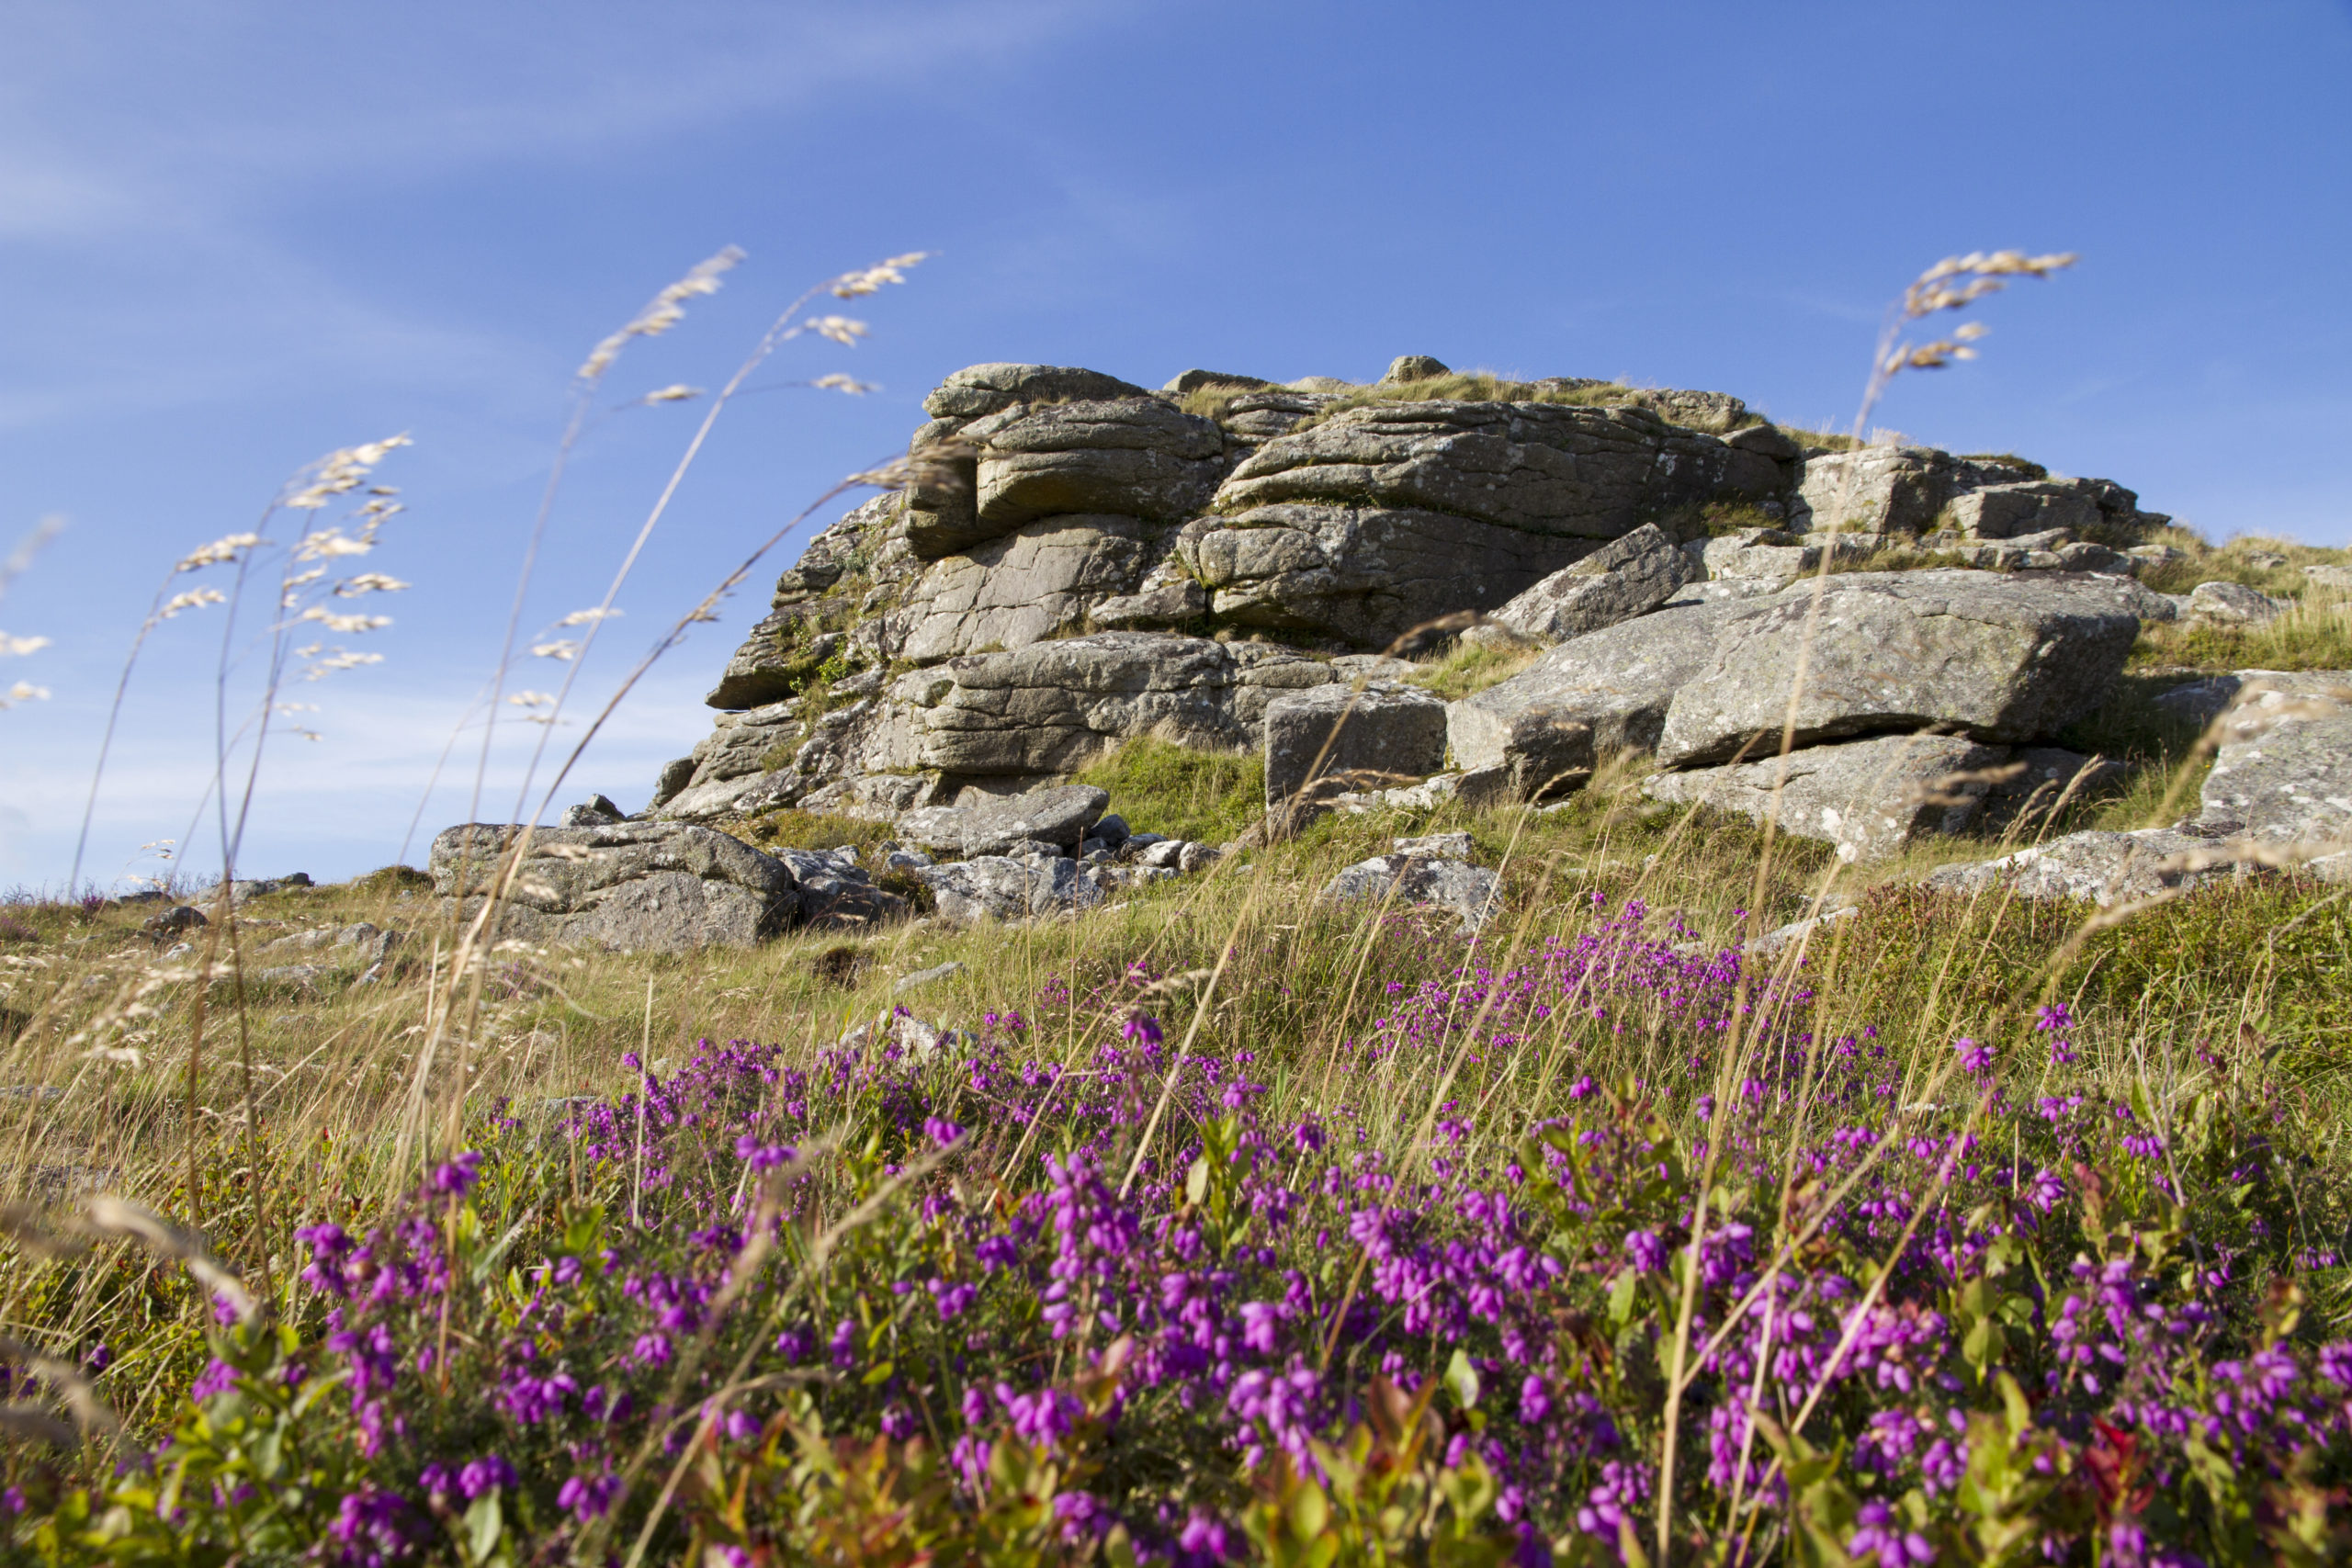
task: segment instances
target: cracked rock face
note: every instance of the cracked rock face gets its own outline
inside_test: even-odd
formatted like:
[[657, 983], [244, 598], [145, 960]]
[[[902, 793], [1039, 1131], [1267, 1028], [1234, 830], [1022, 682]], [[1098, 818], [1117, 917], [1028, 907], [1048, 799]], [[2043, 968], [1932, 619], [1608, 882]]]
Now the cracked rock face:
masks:
[[1034, 777], [1067, 773], [1118, 739], [1154, 733], [1201, 749], [1239, 749], [1256, 745], [1268, 703], [1283, 692], [1325, 683], [1336, 675], [1331, 666], [1285, 649], [1142, 632], [1113, 632], [1035, 645], [1011, 653], [964, 658], [901, 681], [897, 690], [910, 701], [910, 764], [955, 775]]
[[1720, 761], [1782, 730], [1798, 671], [1805, 671], [1805, 688], [1794, 709], [1797, 745], [1884, 731], [1949, 726], [1986, 742], [2017, 742], [2046, 736], [2087, 713], [2110, 691], [2137, 635], [2139, 619], [2115, 579], [2054, 574], [2029, 577], [1940, 570], [1834, 576], [1826, 580], [1816, 616], [1810, 585], [1731, 605], [1708, 661], [1676, 693], [1658, 739], [1658, 760], [1675, 767]]
[[908, 604], [887, 617], [893, 623], [882, 639], [883, 650], [891, 657], [922, 665], [988, 649], [1015, 649], [1085, 626], [1103, 603], [1130, 592], [1164, 551], [1170, 530], [1133, 516], [1080, 514], [1049, 516], [931, 563], [910, 589]]
[[1991, 785], [1988, 779], [1966, 776], [1990, 772], [2007, 761], [2009, 750], [1950, 736], [1903, 735], [1801, 749], [1787, 756], [1656, 776], [1644, 788], [1650, 797], [1680, 805], [1699, 804], [1741, 813], [1760, 823], [1776, 816], [1781, 831], [1831, 843], [1849, 861], [1873, 861], [1894, 855], [1923, 834], [1961, 832], [1974, 818]]
[[1004, 530], [1046, 515], [1118, 513], [1168, 523], [1190, 516], [1205, 505], [1225, 473], [1225, 437], [1216, 423], [1177, 410], [1154, 397], [1073, 402], [1032, 409], [1017, 407], [967, 427], [960, 436], [978, 446], [977, 513], [981, 525]]
[[1764, 456], [1661, 421], [1637, 408], [1593, 409], [1555, 403], [1386, 402], [1342, 410], [1311, 429], [1272, 438], [1241, 462], [1216, 494], [1217, 509], [1227, 513], [1289, 501], [1435, 511], [1532, 533], [1609, 540], [1631, 531], [1644, 513], [1731, 493], [1769, 494], [1783, 483], [1781, 467]]
[[1415, 627], [1459, 611], [1494, 609], [1593, 548], [1589, 541], [1545, 535], [1426, 510], [1283, 503], [1255, 507], [1235, 517], [1205, 519], [1187, 525], [1178, 538], [1177, 554], [1205, 590], [1215, 614], [1238, 625], [1313, 631], [1361, 648], [1385, 649]]

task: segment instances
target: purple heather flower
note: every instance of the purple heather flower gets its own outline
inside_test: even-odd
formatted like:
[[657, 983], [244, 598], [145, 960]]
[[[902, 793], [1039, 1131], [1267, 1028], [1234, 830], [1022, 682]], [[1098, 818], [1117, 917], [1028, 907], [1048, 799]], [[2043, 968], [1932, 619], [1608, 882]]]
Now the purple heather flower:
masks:
[[1862, 1504], [1857, 1514], [1857, 1529], [1846, 1544], [1846, 1551], [1856, 1560], [1877, 1563], [1878, 1568], [1905, 1568], [1934, 1562], [1937, 1554], [1932, 1546], [1920, 1533], [1901, 1529], [1888, 1503], [1873, 1498]]
[[216, 1395], [233, 1390], [240, 1375], [236, 1368], [217, 1359], [210, 1359], [207, 1368], [191, 1385], [188, 1395], [193, 1403], [202, 1404]]
[[516, 1484], [516, 1474], [511, 1465], [501, 1456], [491, 1454], [468, 1463], [458, 1474], [458, 1487], [469, 1501], [494, 1488], [511, 1488]]
[[1636, 1272], [1646, 1273], [1657, 1272], [1666, 1265], [1667, 1248], [1656, 1233], [1646, 1230], [1634, 1230], [1625, 1235], [1623, 1247]]
[[483, 1156], [478, 1152], [461, 1153], [455, 1160], [437, 1166], [431, 1175], [427, 1186], [433, 1192], [461, 1198], [477, 1184]]

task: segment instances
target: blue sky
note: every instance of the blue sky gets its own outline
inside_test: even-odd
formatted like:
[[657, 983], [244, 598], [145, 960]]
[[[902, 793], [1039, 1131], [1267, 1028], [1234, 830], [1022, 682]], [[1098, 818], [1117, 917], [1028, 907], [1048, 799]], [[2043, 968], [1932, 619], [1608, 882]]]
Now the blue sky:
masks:
[[[121, 655], [162, 576], [186, 549], [248, 525], [284, 476], [321, 452], [401, 431], [415, 440], [381, 469], [409, 507], [368, 565], [413, 582], [367, 646], [386, 659], [301, 691], [321, 740], [272, 742], [241, 865], [254, 874], [363, 871], [464, 813], [469, 767], [424, 795], [434, 761], [491, 664], [574, 370], [590, 346], [692, 263], [730, 243], [749, 257], [672, 335], [631, 347], [607, 402], [673, 382], [716, 385], [784, 302], [811, 281], [899, 251], [936, 252], [905, 287], [858, 303], [865, 344], [796, 344], [755, 384], [845, 370], [885, 389], [863, 400], [785, 389], [744, 399], [722, 418], [581, 679], [592, 699], [745, 551], [832, 480], [898, 448], [944, 372], [983, 359], [1083, 364], [1152, 385], [1192, 365], [1263, 375], [1373, 377], [1399, 352], [1531, 375], [1600, 375], [1730, 391], [1792, 423], [1849, 421], [1883, 303], [1937, 257], [1978, 247], [2080, 251], [2078, 269], [1992, 300], [1980, 362], [1898, 385], [1874, 422], [1957, 450], [2018, 450], [2064, 472], [2113, 477], [2199, 529], [2352, 544], [2349, 419], [2352, 8], [2322, 0], [1984, 6], [968, 0], [960, 4], [236, 4], [17, 0], [0, 60], [0, 542], [55, 513], [68, 526], [0, 604], [0, 629], [52, 642], [0, 668], [53, 694], [0, 715], [0, 886], [62, 884]], [[85, 868], [103, 881], [187, 827], [209, 769], [217, 609], [162, 626], [133, 682]], [[694, 403], [627, 412], [597, 425], [560, 496], [527, 622], [594, 604], [700, 412]], [[585, 758], [577, 783], [639, 807], [658, 766], [708, 729], [699, 696], [766, 597], [762, 580], [659, 668]], [[502, 816], [534, 733], [509, 724], [492, 767]]]

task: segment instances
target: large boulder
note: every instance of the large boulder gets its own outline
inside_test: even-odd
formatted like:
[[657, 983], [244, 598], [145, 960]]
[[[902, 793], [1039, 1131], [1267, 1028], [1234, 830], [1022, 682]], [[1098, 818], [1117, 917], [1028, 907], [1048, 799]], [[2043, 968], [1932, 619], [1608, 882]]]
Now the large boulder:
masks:
[[983, 856], [948, 864], [919, 868], [914, 874], [933, 895], [935, 915], [944, 925], [967, 926], [988, 919], [1015, 921], [1091, 906], [1102, 900], [1102, 886], [1094, 874], [1070, 859], [1045, 856], [1029, 857]]
[[2250, 671], [2218, 725], [2219, 748], [2202, 788], [2199, 830], [2210, 836], [2242, 835], [2272, 846], [2293, 846], [2301, 855], [2352, 848], [2352, 671], [2319, 671], [2292, 674]]
[[1034, 840], [1072, 851], [1103, 813], [1109, 800], [1105, 792], [1095, 787], [1071, 784], [961, 807], [931, 807], [908, 812], [897, 820], [898, 836], [928, 851], [967, 857], [1003, 855], [1016, 843]]
[[1267, 705], [1264, 717], [1265, 795], [1269, 808], [1284, 808], [1312, 797], [1314, 789], [1342, 790], [1419, 779], [1442, 770], [1446, 746], [1446, 710], [1444, 703], [1423, 689], [1377, 680], [1358, 690], [1351, 683], [1334, 682], [1278, 696]]
[[1994, 780], [1987, 776], [2007, 761], [2008, 750], [1952, 737], [1911, 734], [1806, 748], [1778, 757], [1654, 777], [1644, 788], [1652, 798], [1680, 805], [1698, 804], [1743, 814], [1759, 822], [1776, 818], [1781, 832], [1831, 843], [1848, 861], [1875, 861], [1895, 854], [1924, 834], [1960, 832], [1974, 819]]
[[1556, 751], [1567, 727], [1583, 727], [1585, 749], [1600, 751], [1654, 749], [1674, 695], [1711, 658], [1718, 631], [1739, 605], [1722, 604], [1670, 607], [1566, 642], [1548, 651], [1526, 671], [1449, 705], [1448, 732], [1454, 765], [1466, 771], [1510, 765], [1536, 779], [1558, 773]]
[[1437, 511], [1532, 533], [1610, 539], [1632, 531], [1645, 513], [1733, 493], [1766, 496], [1784, 484], [1781, 466], [1761, 455], [1669, 424], [1640, 408], [1598, 409], [1551, 402], [1387, 401], [1344, 409], [1309, 428], [1267, 441], [1238, 466], [1216, 494], [1216, 509], [1227, 513], [1287, 502]]
[[1680, 547], [1655, 525], [1645, 525], [1532, 586], [1493, 613], [1491, 620], [1524, 637], [1543, 644], [1556, 644], [1645, 614], [1663, 604], [1692, 577], [1691, 564]]
[[[752, 946], [781, 931], [802, 909], [800, 889], [786, 864], [711, 829], [667, 822], [631, 822], [601, 827], [534, 830], [497, 935], [633, 952], [684, 952], [713, 945]], [[478, 910], [519, 827], [474, 824], [447, 829], [433, 841], [428, 865], [437, 894], [469, 918]]]
[[1216, 615], [1238, 625], [1310, 631], [1371, 649], [1386, 648], [1417, 626], [1459, 611], [1493, 609], [1592, 548], [1589, 541], [1543, 534], [1428, 510], [1281, 503], [1187, 525], [1178, 538], [1177, 554], [1207, 593]]
[[1708, 661], [1676, 693], [1659, 737], [1657, 756], [1668, 764], [1686, 766], [1725, 760], [1768, 738], [1776, 744], [1792, 712], [1791, 691], [1802, 673], [1804, 686], [1793, 707], [1796, 745], [1880, 732], [1948, 725], [1986, 742], [2016, 742], [2047, 736], [2090, 711], [2109, 693], [2137, 635], [2139, 620], [2118, 580], [2072, 574], [2005, 575], [1958, 570], [1834, 575], [1817, 593], [1810, 585], [1730, 605]]

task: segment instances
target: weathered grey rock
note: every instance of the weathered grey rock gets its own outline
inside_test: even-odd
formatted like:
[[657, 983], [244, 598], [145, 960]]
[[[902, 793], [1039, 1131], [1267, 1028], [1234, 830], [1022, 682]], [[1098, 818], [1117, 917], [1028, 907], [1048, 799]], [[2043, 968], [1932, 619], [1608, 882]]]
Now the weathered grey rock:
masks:
[[[682, 952], [710, 945], [749, 946], [776, 933], [800, 910], [800, 896], [792, 873], [782, 862], [709, 829], [675, 823], [642, 822], [579, 829], [540, 829], [533, 834], [498, 934], [628, 951]], [[495, 875], [498, 861], [519, 829], [469, 824], [447, 829], [435, 838], [428, 865], [442, 899], [458, 898], [460, 913], [471, 916]]]
[[598, 795], [587, 802], [566, 807], [560, 816], [560, 825], [568, 828], [605, 826], [618, 822], [627, 816], [605, 796]]
[[1286, 434], [1322, 412], [1335, 400], [1331, 393], [1270, 389], [1263, 391], [1242, 394], [1228, 400], [1219, 420], [1230, 440], [1249, 448], [1278, 435]]
[[1130, 398], [1144, 395], [1144, 389], [1096, 371], [1074, 367], [989, 362], [952, 372], [923, 401], [924, 410], [938, 419], [968, 420], [998, 412], [1022, 402], [1059, 402]]
[[1468, 861], [1474, 853], [1474, 841], [1471, 833], [1458, 830], [1411, 837], [1399, 837], [1391, 841], [1396, 853], [1426, 858]]
[[1988, 484], [1955, 496], [1945, 510], [1944, 524], [1980, 539], [2010, 539], [2060, 528], [2078, 533], [2097, 525], [2102, 518], [2089, 482], [2053, 479]]
[[1690, 562], [1672, 540], [1654, 525], [1645, 524], [1532, 586], [1492, 613], [1493, 621], [1540, 644], [1556, 644], [1642, 615], [1660, 605], [1690, 579]]
[[2221, 744], [2202, 787], [2199, 830], [2211, 836], [2242, 835], [2268, 846], [2293, 846], [2299, 855], [2352, 845], [2352, 671], [2324, 671], [2248, 678], [2217, 724]]
[[175, 934], [208, 925], [209, 920], [201, 911], [189, 905], [178, 905], [142, 922], [142, 930], [158, 937]]
[[[904, 537], [916, 502], [928, 479], [907, 492], [884, 492], [859, 505], [821, 530], [776, 581], [769, 614], [752, 628], [706, 701], [712, 707], [733, 710], [754, 708], [791, 698], [847, 664], [876, 662], [876, 652], [865, 644], [858, 623], [894, 600], [922, 569]], [[964, 508], [970, 509], [969, 485], [961, 479]]]
[[1116, 813], [1106, 813], [1096, 819], [1089, 830], [1088, 836], [1102, 842], [1105, 847], [1115, 850], [1132, 836], [1132, 830], [1125, 817]]
[[1173, 574], [1159, 581], [1148, 581], [1132, 594], [1115, 595], [1095, 602], [1087, 618], [1093, 627], [1107, 630], [1180, 626], [1206, 615], [1211, 608], [1209, 590], [1183, 574]]
[[1266, 799], [1270, 808], [1285, 809], [1318, 802], [1324, 795], [1371, 783], [1392, 784], [1422, 778], [1444, 767], [1446, 705], [1429, 692], [1394, 682], [1374, 681], [1359, 693], [1350, 684], [1333, 683], [1287, 694], [1272, 701], [1265, 712]]
[[1102, 899], [1101, 884], [1075, 861], [1065, 858], [1017, 859], [1001, 856], [982, 856], [954, 863], [926, 868], [915, 873], [933, 892], [936, 917], [944, 924], [966, 927], [984, 919], [1019, 920], [1091, 906]]
[[1282, 503], [1190, 524], [1178, 535], [1175, 554], [1208, 595], [1208, 608], [1232, 624], [1317, 632], [1365, 648], [1385, 649], [1416, 627], [1460, 611], [1492, 611], [1591, 550], [1590, 541], [1546, 535], [1427, 510]]
[[691, 783], [697, 765], [695, 759], [689, 756], [673, 760], [664, 765], [658, 775], [654, 791], [649, 802], [648, 810], [655, 810], [665, 805]]
[[1708, 660], [1675, 694], [1658, 739], [1658, 758], [1672, 766], [1723, 761], [1768, 736], [1776, 741], [1791, 711], [1790, 693], [1803, 657], [1805, 686], [1794, 707], [1796, 744], [1941, 724], [1989, 742], [2020, 742], [2052, 733], [2092, 709], [2109, 693], [2137, 635], [2139, 620], [2115, 579], [2063, 575], [2025, 578], [1953, 570], [1848, 574], [1827, 578], [1817, 597], [1812, 586], [1731, 606]]
[[808, 929], [847, 931], [867, 928], [905, 917], [910, 908], [903, 897], [873, 886], [867, 873], [857, 865], [855, 850], [846, 847], [831, 851], [811, 851], [782, 847], [770, 852], [791, 874], [798, 892], [800, 923]]
[[1918, 447], [1875, 446], [1844, 452], [1812, 455], [1804, 460], [1802, 479], [1791, 505], [1792, 525], [1840, 531], [1922, 533], [1934, 524], [1952, 491], [1951, 464], [1947, 455]]
[[2007, 761], [2008, 750], [1951, 737], [1912, 735], [1809, 747], [1791, 752], [1785, 760], [1777, 757], [1654, 777], [1644, 788], [1649, 797], [1680, 805], [1697, 804], [1741, 813], [1760, 823], [1777, 816], [1780, 831], [1830, 843], [1849, 861], [1873, 861], [1895, 854], [1923, 834], [1959, 832], [1975, 818], [1992, 781], [1979, 776]]
[[930, 851], [969, 857], [1003, 855], [1019, 840], [1038, 840], [1066, 852], [1080, 843], [1089, 828], [1102, 816], [1109, 799], [1106, 793], [1097, 787], [1072, 784], [1057, 786], [970, 807], [935, 807], [910, 811], [897, 820], [901, 837]]
[[1802, 457], [1804, 449], [1801, 445], [1778, 426], [1769, 423], [1758, 423], [1732, 431], [1723, 437], [1726, 445], [1741, 450], [1750, 451], [1780, 463], [1791, 462]]
[[[1216, 423], [1182, 412], [1158, 398], [1143, 397], [1012, 409], [967, 428], [963, 437], [977, 444], [977, 514], [980, 524], [1000, 533], [1046, 515], [1119, 513], [1160, 521], [1179, 521], [1204, 506], [1225, 472], [1225, 439]], [[910, 531], [910, 541], [920, 555], [936, 555], [931, 541]]]
[[1443, 378], [1452, 374], [1450, 367], [1431, 355], [1408, 355], [1396, 357], [1381, 378], [1381, 385], [1401, 384]]
[[[1730, 579], [1769, 581], [1778, 585], [1819, 568], [1824, 547], [1804, 541], [1800, 536], [1775, 529], [1746, 529], [1693, 542], [1687, 553], [1694, 554], [1705, 579], [1711, 581]], [[1877, 536], [1855, 536], [1857, 539]]]
[[2272, 619], [2289, 607], [2287, 603], [2239, 583], [2217, 581], [2198, 584], [2189, 594], [2189, 613], [2202, 619], [2228, 624], [2253, 624]]
[[2232, 878], [2240, 873], [2211, 841], [2160, 828], [2132, 832], [2086, 831], [2071, 834], [1997, 859], [1938, 867], [1921, 884], [1932, 891], [1968, 896], [2007, 893], [2030, 900], [2088, 899], [2101, 908]]
[[1267, 704], [1283, 692], [1327, 683], [1334, 677], [1329, 667], [1289, 649], [1128, 630], [1043, 643], [1007, 654], [967, 657], [902, 679], [893, 690], [905, 707], [905, 730], [863, 754], [869, 765], [929, 769], [961, 777], [1038, 778], [1068, 773], [1120, 739], [1153, 734], [1200, 749], [1240, 749], [1257, 745]]
[[[1595, 752], [1654, 749], [1674, 694], [1712, 657], [1717, 633], [1739, 605], [1725, 604], [1671, 607], [1568, 641], [1544, 654], [1529, 670], [1448, 706], [1448, 734], [1454, 766], [1467, 771], [1510, 765], [1530, 784], [1565, 770], [1590, 769]], [[1575, 739], [1575, 726], [1584, 726], [1584, 739]]]
[[1195, 841], [1184, 843], [1177, 858], [1176, 865], [1181, 874], [1190, 876], [1204, 872], [1216, 863], [1223, 857], [1223, 852], [1216, 846]]
[[1783, 483], [1779, 466], [1760, 455], [1667, 423], [1643, 409], [1433, 400], [1381, 403], [1340, 410], [1313, 427], [1268, 441], [1240, 463], [1216, 494], [1216, 509], [1227, 513], [1289, 502], [1435, 511], [1528, 532], [1602, 539], [1618, 537], [1635, 526], [1643, 513], [1730, 494], [1767, 494]]
[[1144, 848], [1137, 855], [1135, 863], [1147, 866], [1176, 868], [1187, 845], [1185, 840], [1175, 839], [1164, 839]]
[[922, 665], [979, 651], [1016, 649], [1083, 626], [1102, 603], [1129, 593], [1162, 549], [1167, 528], [1129, 516], [1057, 515], [1022, 525], [1004, 535], [933, 561], [912, 585], [905, 606], [890, 614], [880, 645], [894, 659]]
[[893, 995], [899, 995], [949, 978], [961, 972], [966, 966], [959, 961], [950, 961], [908, 975], [897, 980], [893, 986]]
[[1268, 388], [1273, 384], [1259, 378], [1193, 368], [1182, 372], [1162, 386], [1162, 392], [1180, 397], [1205, 389], [1254, 390]]
[[1836, 924], [1855, 918], [1860, 912], [1859, 907], [1850, 905], [1827, 909], [1820, 915], [1801, 919], [1776, 928], [1741, 944], [1741, 952], [1770, 958], [1792, 944], [1812, 937], [1816, 944], [1826, 942]]
[[2312, 583], [2319, 587], [2340, 590], [2352, 590], [2352, 567], [2329, 564], [2315, 564], [2303, 567], [2303, 573]]
[[1472, 934], [1484, 927], [1498, 910], [1499, 877], [1494, 870], [1472, 866], [1457, 860], [1400, 852], [1372, 858], [1341, 870], [1318, 896], [1322, 901], [1385, 903], [1393, 911], [1425, 906], [1442, 908], [1461, 917], [1460, 933]]

